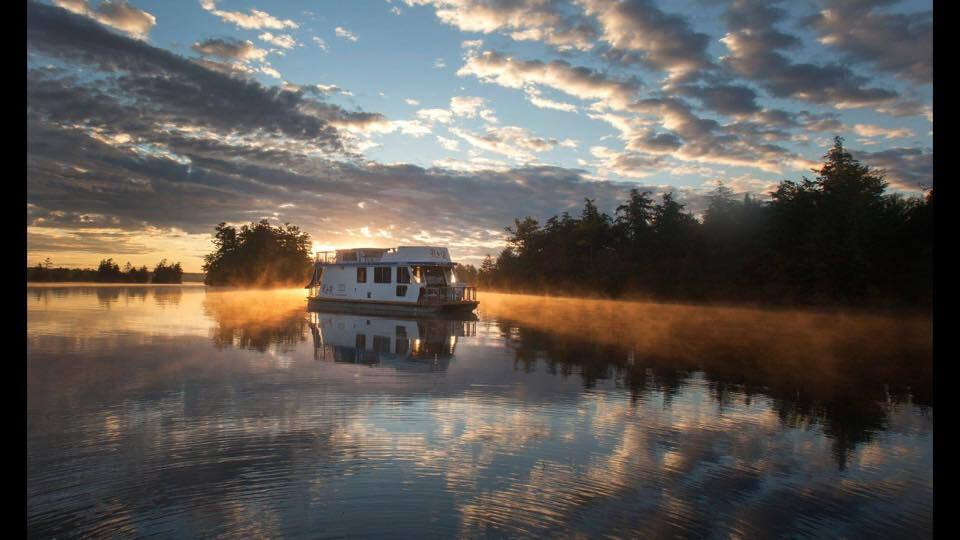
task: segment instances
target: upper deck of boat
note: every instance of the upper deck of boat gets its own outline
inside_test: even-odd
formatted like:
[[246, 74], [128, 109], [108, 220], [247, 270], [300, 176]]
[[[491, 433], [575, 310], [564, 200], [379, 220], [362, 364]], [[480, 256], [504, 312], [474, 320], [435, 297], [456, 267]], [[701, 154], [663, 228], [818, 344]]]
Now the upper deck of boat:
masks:
[[453, 266], [447, 247], [425, 246], [401, 246], [394, 248], [356, 248], [316, 252], [315, 263], [324, 266], [356, 266], [373, 264], [380, 265], [414, 265]]

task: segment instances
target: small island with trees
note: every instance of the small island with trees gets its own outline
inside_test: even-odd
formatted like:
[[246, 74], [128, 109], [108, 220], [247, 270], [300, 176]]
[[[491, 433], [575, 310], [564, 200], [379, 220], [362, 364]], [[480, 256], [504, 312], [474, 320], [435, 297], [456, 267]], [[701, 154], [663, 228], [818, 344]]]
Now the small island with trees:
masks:
[[221, 223], [216, 226], [213, 240], [215, 251], [205, 256], [203, 269], [206, 273], [205, 284], [213, 286], [294, 286], [301, 287], [305, 284], [312, 269], [310, 236], [294, 225], [271, 226], [267, 219], [239, 227]]

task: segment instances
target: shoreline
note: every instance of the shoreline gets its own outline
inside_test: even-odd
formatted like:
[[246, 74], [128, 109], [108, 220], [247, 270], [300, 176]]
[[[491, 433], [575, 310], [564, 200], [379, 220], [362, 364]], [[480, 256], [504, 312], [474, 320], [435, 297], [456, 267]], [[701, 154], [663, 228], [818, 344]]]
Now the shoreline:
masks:
[[[934, 309], [926, 306], [902, 307], [861, 306], [837, 304], [816, 305], [812, 304], [800, 304], [792, 305], [779, 303], [745, 302], [714, 300], [704, 300], [700, 301], [676, 299], [638, 298], [610, 298], [599, 296], [585, 296], [507, 291], [492, 289], [478, 290], [478, 294], [491, 294], [528, 297], [566, 301], [596, 301], [620, 304], [654, 304], [668, 306], [675, 306], [742, 309], [774, 312], [793, 311], [799, 310], [806, 312], [826, 314], [837, 314], [841, 313], [903, 317], [904, 316], [932, 318]], [[253, 286], [215, 286], [207, 285], [202, 282], [184, 282], [179, 284], [79, 282], [27, 282], [27, 289], [77, 287], [178, 287], [203, 288], [212, 292], [241, 291], [290, 291], [302, 289], [298, 286], [257, 287]]]

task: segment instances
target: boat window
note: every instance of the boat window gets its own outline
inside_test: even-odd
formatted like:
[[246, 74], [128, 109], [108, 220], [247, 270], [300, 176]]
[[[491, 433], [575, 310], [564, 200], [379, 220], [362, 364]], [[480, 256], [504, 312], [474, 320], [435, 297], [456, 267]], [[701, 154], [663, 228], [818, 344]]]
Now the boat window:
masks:
[[398, 267], [397, 278], [397, 283], [410, 283], [410, 271], [408, 267], [402, 266]]
[[358, 267], [357, 270], [357, 283], [366, 283], [366, 274], [367, 268], [365, 267]]
[[384, 267], [374, 267], [374, 283], [391, 283], [392, 279], [392, 268], [388, 266]]
[[412, 273], [413, 281], [418, 284], [422, 282], [422, 271], [420, 266], [413, 266], [412, 269]]
[[390, 353], [390, 348], [392, 340], [389, 336], [385, 336], [373, 335], [373, 350], [378, 353]]
[[407, 290], [408, 286], [406, 285], [397, 285], [396, 290], [396, 296], [401, 297], [406, 295]]

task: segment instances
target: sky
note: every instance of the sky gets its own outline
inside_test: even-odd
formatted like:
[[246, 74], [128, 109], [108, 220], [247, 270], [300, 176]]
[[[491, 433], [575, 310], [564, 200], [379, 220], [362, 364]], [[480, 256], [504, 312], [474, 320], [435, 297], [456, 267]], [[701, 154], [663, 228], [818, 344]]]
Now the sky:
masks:
[[766, 197], [779, 181], [809, 177], [837, 135], [856, 159], [885, 172], [890, 191], [910, 196], [932, 186], [932, 3], [882, 0], [674, 0], [393, 0], [365, 1], [161, 0], [113, 1], [55, 0], [27, 2], [27, 264], [50, 259], [55, 266], [94, 267], [102, 257], [151, 267], [163, 258], [181, 262], [187, 272], [199, 272], [217, 223], [241, 224], [260, 219], [294, 224], [311, 235], [315, 249], [412, 245], [448, 245], [455, 260], [473, 265], [504, 248], [505, 228], [517, 217], [545, 218], [567, 211], [577, 216], [587, 197], [611, 215], [633, 188], [659, 195], [671, 191], [694, 214], [702, 210], [705, 196], [721, 182], [737, 192]]

